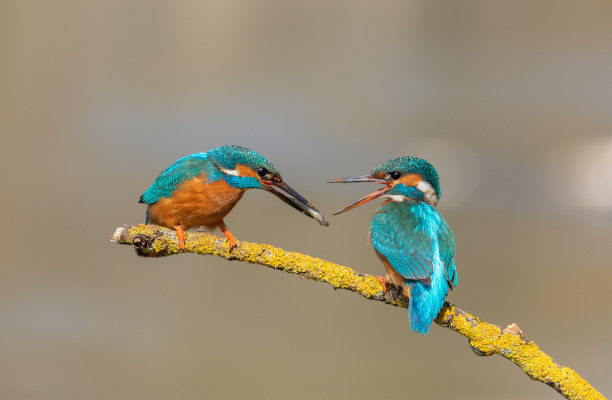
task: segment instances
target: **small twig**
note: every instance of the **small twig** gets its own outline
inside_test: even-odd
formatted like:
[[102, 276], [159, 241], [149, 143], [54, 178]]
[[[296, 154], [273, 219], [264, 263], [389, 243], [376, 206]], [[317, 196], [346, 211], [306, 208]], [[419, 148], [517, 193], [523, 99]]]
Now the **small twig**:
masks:
[[[606, 399], [572, 369], [555, 364], [550, 356], [541, 351], [536, 344], [526, 339], [523, 333], [516, 324], [512, 324], [502, 330], [499, 326], [488, 323], [446, 302], [435, 322], [441, 326], [449, 328], [468, 338], [471, 347], [478, 356], [501, 355], [516, 364], [532, 379], [545, 383], [569, 399]], [[345, 289], [357, 293], [370, 300], [376, 300], [399, 307], [408, 308], [408, 301], [397, 289], [392, 287], [384, 294], [382, 286], [377, 277], [367, 274], [360, 274], [350, 268], [294, 252], [290, 252], [268, 245], [237, 241], [237, 247], [230, 252], [229, 247], [225, 239], [204, 232], [186, 233], [185, 251], [205, 255], [215, 255], [231, 260], [235, 260], [262, 265], [295, 274], [305, 278], [329, 283], [335, 289]], [[133, 245], [139, 255], [152, 257], [179, 254], [175, 232], [155, 225], [141, 225], [119, 227], [111, 238], [116, 243]]]

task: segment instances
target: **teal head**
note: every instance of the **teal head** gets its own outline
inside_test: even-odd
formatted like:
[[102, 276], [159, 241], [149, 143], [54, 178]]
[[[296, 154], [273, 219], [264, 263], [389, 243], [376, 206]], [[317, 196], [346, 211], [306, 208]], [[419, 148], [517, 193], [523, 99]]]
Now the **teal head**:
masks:
[[[235, 145], [227, 145], [210, 150], [206, 155], [210, 158], [221, 173], [217, 178], [223, 178], [233, 187], [246, 189], [253, 188], [262, 189], [266, 187], [264, 182], [274, 180], [282, 180], [279, 172], [267, 159], [258, 153], [250, 149]], [[235, 176], [235, 180], [230, 178]]]
[[216, 166], [218, 173], [214, 178], [223, 179], [232, 187], [240, 189], [260, 189], [270, 192], [295, 209], [316, 220], [323, 226], [328, 226], [328, 222], [322, 214], [307, 200], [283, 181], [280, 173], [266, 158], [254, 151], [244, 147], [233, 145], [228, 145], [211, 150], [207, 154]]
[[384, 185], [382, 188], [366, 196], [335, 214], [347, 211], [372, 200], [380, 197], [395, 201], [411, 200], [416, 201], [423, 201], [435, 207], [441, 195], [440, 190], [439, 178], [436, 169], [427, 161], [421, 158], [405, 156], [392, 159], [374, 168], [370, 174], [353, 177], [337, 179], [328, 182], [333, 183], [372, 182]]

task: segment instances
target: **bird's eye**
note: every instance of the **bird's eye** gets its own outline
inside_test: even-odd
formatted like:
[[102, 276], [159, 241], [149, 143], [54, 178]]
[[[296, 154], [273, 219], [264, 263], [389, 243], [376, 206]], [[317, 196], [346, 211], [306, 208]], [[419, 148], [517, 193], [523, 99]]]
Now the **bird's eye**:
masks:
[[395, 180], [399, 179], [401, 177], [401, 173], [397, 171], [392, 171], [394, 172], [390, 172], [390, 174], [389, 174], [392, 179]]
[[261, 167], [257, 169], [257, 172], [260, 177], [263, 177], [270, 173], [269, 172], [266, 168]]

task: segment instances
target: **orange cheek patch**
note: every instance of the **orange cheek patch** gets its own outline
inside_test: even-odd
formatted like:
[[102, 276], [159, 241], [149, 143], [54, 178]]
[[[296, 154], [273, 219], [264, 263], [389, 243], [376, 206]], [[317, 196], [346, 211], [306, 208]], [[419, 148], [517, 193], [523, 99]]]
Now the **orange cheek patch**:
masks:
[[239, 176], [244, 177], [254, 177], [258, 179], [259, 179], [259, 177], [257, 173], [250, 168], [244, 165], [240, 164], [236, 164], [236, 170], [239, 174]]
[[423, 180], [422, 175], [418, 174], [409, 174], [402, 176], [398, 181], [397, 179], [396, 183], [401, 183], [408, 186], [412, 186], [415, 187]]

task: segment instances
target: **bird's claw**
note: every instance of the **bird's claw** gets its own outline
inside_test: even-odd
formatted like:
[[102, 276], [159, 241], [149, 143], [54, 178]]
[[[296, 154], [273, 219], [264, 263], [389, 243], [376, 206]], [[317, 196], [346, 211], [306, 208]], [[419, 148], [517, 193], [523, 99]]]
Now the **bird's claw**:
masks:
[[228, 242], [229, 246], [229, 252], [233, 251], [237, 246], [235, 236], [229, 231], [225, 225], [224, 224], [221, 228], [221, 229]]
[[236, 250], [237, 244], [235, 242], [235, 240], [230, 240], [228, 239], [229, 248], [229, 252], [232, 252], [235, 248]]
[[386, 277], [381, 276], [377, 276], [378, 280], [379, 280], [383, 287], [383, 293], [384, 295], [387, 291], [387, 285], [389, 282]]

